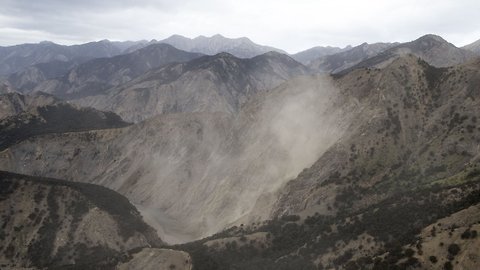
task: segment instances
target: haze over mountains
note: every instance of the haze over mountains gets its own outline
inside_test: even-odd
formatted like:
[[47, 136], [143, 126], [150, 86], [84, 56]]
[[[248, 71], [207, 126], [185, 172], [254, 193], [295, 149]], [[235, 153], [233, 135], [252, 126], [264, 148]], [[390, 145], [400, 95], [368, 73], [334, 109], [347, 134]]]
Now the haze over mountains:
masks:
[[[103, 41], [74, 46], [64, 46], [48, 43], [4, 47], [0, 65], [3, 74], [0, 98], [0, 170], [9, 172], [0, 173], [2, 221], [0, 267], [90, 267], [118, 269], [165, 267], [180, 269], [379, 269], [442, 269], [447, 267], [474, 269], [480, 260], [478, 253], [480, 222], [480, 109], [480, 62], [476, 43], [460, 48], [435, 35], [426, 35], [407, 43], [365, 43], [355, 47], [317, 47], [289, 56], [279, 49], [258, 45], [246, 38], [229, 39], [219, 35], [190, 39], [175, 35], [162, 41], [116, 42]], [[106, 238], [88, 228], [117, 228]], [[40, 243], [47, 245], [40, 257], [31, 250]], [[121, 211], [114, 205], [118, 200], [128, 211]], [[46, 190], [41, 199], [35, 193], [37, 189]]]

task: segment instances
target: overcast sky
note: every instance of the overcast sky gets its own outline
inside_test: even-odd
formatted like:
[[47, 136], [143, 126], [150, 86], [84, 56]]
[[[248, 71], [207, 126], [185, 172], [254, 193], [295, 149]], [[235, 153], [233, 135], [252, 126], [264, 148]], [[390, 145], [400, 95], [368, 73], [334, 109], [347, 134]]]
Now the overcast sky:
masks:
[[248, 37], [257, 43], [277, 47], [292, 53], [315, 46], [336, 46], [357, 45], [364, 42], [395, 41], [401, 42], [413, 40], [426, 33], [438, 34], [459, 47], [480, 39], [480, 0], [372, 0], [368, 1], [342, 0], [327, 1], [313, 0], [77, 0], [0, 0], [0, 45], [9, 45], [47, 40], [62, 44], [74, 44], [103, 39], [120, 40], [163, 39], [175, 33], [189, 37], [201, 35], [209, 36], [219, 33], [227, 37]]

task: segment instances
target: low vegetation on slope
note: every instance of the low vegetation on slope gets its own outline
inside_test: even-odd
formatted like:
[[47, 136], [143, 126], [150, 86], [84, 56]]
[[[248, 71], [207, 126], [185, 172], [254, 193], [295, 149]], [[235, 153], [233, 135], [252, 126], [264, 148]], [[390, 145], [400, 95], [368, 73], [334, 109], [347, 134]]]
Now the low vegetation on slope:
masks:
[[106, 188], [90, 184], [77, 183], [60, 180], [26, 176], [1, 171], [0, 176], [0, 207], [1, 223], [0, 266], [17, 268], [22, 267], [65, 267], [70, 264], [72, 268], [83, 269], [93, 267], [101, 268], [110, 267], [120, 261], [127, 251], [137, 248], [163, 245], [153, 229], [144, 223], [138, 211], [126, 198], [115, 192]]
[[111, 112], [103, 112], [88, 108], [79, 108], [66, 103], [56, 102], [49, 104], [31, 108], [0, 120], [0, 151], [14, 144], [22, 141], [30, 137], [43, 134], [54, 133], [62, 133], [76, 131], [125, 127], [129, 124], [124, 122], [119, 116]]
[[[349, 131], [322, 155], [318, 161], [285, 186], [273, 210], [273, 220], [259, 224], [250, 224], [230, 229], [207, 239], [176, 247], [191, 252], [195, 266], [199, 269], [394, 269], [421, 268], [453, 269], [478, 264], [476, 232], [480, 219], [477, 215], [457, 225], [451, 215], [457, 216], [480, 203], [480, 158], [477, 151], [480, 140], [480, 130], [477, 124], [479, 100], [478, 84], [480, 76], [477, 61], [451, 68], [435, 68], [410, 55], [396, 60], [383, 69], [358, 69], [336, 78], [336, 85], [347, 95], [356, 99], [359, 113], [350, 126]], [[424, 232], [431, 230], [434, 223], [436, 228], [436, 233], [428, 235]], [[251, 237], [263, 233], [266, 238]], [[450, 221], [450, 226], [444, 226], [445, 219]], [[434, 249], [431, 243], [437, 243], [440, 247]], [[429, 247], [422, 249], [422, 242]]]
[[[189, 252], [192, 256], [195, 269], [344, 269], [384, 269], [431, 268], [431, 263], [422, 262], [419, 257], [437, 256], [434, 260], [447, 264], [459, 264], [473, 265], [479, 260], [478, 255], [462, 256], [468, 254], [475, 254], [475, 248], [479, 245], [469, 245], [476, 240], [477, 231], [471, 227], [477, 228], [480, 221], [478, 214], [460, 229], [457, 225], [446, 226], [443, 231], [461, 233], [464, 237], [445, 237], [433, 254], [431, 250], [422, 250], [422, 242], [434, 240], [422, 238], [419, 234], [429, 226], [440, 223], [451, 215], [480, 203], [480, 176], [474, 176], [471, 183], [448, 187], [437, 186], [413, 192], [400, 193], [355, 213], [348, 214], [340, 213], [334, 216], [316, 214], [302, 218], [297, 215], [283, 216], [263, 223], [237, 226], [200, 241], [174, 247]], [[251, 236], [261, 233], [265, 234], [265, 238]], [[441, 231], [433, 229], [432, 236]], [[438, 254], [444, 254], [445, 258], [440, 258]]]

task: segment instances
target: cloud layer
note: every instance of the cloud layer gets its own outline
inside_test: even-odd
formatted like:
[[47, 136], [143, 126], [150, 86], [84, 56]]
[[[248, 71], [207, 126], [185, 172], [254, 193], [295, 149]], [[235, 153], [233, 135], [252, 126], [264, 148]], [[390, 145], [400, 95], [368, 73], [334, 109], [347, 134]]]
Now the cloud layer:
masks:
[[103, 39], [120, 40], [163, 39], [175, 33], [191, 37], [202, 35], [210, 36], [219, 33], [229, 37], [247, 36], [256, 42], [281, 48], [290, 52], [294, 52], [318, 45], [331, 45], [338, 46], [355, 45], [365, 42], [392, 41], [409, 41], [427, 33], [439, 34], [458, 46], [465, 45], [480, 38], [480, 22], [477, 18], [477, 14], [480, 9], [480, 2], [475, 0], [454, 1], [450, 0], [412, 0], [392, 1], [372, 0], [368, 1], [270, 0], [259, 1], [249, 0], [240, 1], [226, 0], [178, 0], [174, 1], [162, 0], [109, 0], [99, 1], [91, 0], [75, 1], [53, 0], [34, 1], [26, 0], [1, 0], [0, 25], [1, 45], [7, 45], [48, 40], [64, 44], [71, 44]]

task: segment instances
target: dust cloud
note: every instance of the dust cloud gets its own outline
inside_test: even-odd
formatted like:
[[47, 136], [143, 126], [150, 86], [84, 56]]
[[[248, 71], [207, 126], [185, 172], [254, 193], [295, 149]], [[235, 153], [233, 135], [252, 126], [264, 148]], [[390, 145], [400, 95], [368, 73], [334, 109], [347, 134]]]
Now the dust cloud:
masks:
[[234, 224], [251, 222], [269, 218], [276, 198], [275, 193], [288, 181], [295, 178], [302, 170], [312, 165], [341, 135], [345, 126], [345, 116], [336, 108], [337, 92], [327, 77], [318, 76], [297, 79], [253, 99], [244, 106], [238, 115], [234, 116], [227, 125], [219, 125], [220, 128], [202, 128], [200, 144], [187, 147], [192, 141], [178, 141], [174, 158], [160, 155], [153, 164], [157, 170], [155, 184], [166, 191], [156, 195], [151, 206], [157, 206], [161, 214], [155, 216], [149, 207], [148, 220], [156, 220], [153, 225], [162, 230], [160, 236], [168, 242], [175, 243], [188, 241], [208, 236]]

